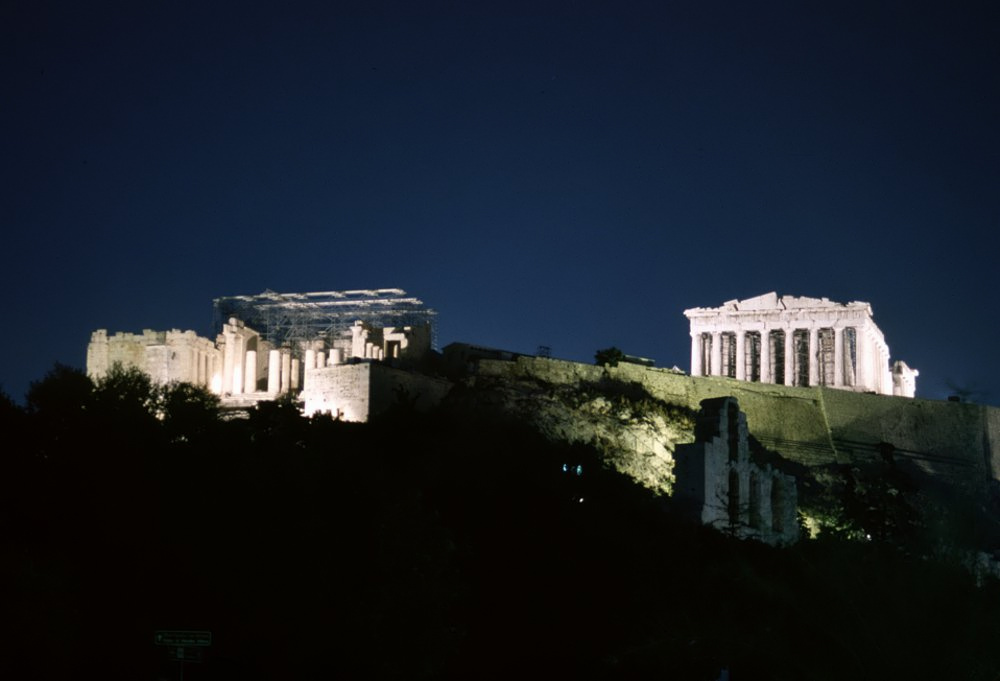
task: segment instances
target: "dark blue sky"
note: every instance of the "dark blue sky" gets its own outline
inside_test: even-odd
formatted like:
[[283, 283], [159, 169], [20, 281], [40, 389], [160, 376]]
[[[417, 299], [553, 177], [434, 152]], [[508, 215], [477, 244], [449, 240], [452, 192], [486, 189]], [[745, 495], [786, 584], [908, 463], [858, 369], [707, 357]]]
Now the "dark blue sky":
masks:
[[1000, 222], [1000, 20], [995, 3], [940, 3], [936, 10], [912, 3], [570, 2], [276, 4], [195, 2], [51, 3], [6, 2], [0, 10], [2, 279], [7, 297], [0, 347], [0, 383], [16, 399], [56, 361], [82, 367], [90, 331], [180, 327], [209, 333], [212, 297], [245, 293], [401, 287], [438, 309], [440, 344], [460, 340], [528, 352], [548, 344], [556, 357], [592, 361], [595, 349], [610, 346], [688, 369], [690, 337], [682, 310], [768, 292], [870, 301], [893, 354], [919, 369], [918, 395], [942, 400], [951, 382], [1000, 404], [996, 270]]

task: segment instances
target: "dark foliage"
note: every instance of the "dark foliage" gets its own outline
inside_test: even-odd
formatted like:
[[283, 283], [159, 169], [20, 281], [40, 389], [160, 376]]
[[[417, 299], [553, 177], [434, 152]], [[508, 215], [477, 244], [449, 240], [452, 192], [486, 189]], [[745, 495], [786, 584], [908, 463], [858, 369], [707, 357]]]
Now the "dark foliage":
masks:
[[[4, 452], [4, 470], [16, 476], [17, 503], [4, 503], [2, 556], [5, 618], [16, 625], [6, 637], [0, 678], [70, 678], [87, 669], [103, 678], [176, 678], [177, 670], [151, 638], [156, 629], [209, 629], [215, 638], [203, 664], [185, 665], [185, 679], [470, 678], [572, 677], [716, 679], [724, 667], [737, 679], [951, 678], [992, 680], [1000, 670], [1000, 596], [994, 583], [977, 589], [966, 573], [936, 562], [911, 560], [884, 544], [822, 539], [784, 550], [733, 540], [708, 530], [676, 522], [669, 505], [607, 469], [588, 447], [553, 445], [518, 423], [440, 413], [417, 417], [403, 400], [395, 412], [364, 426], [302, 416], [293, 402], [264, 403], [246, 419], [218, 420], [218, 404], [195, 390], [175, 386], [162, 393], [125, 374], [116, 378], [121, 394], [111, 396], [109, 383], [85, 390], [79, 376], [61, 370], [38, 385], [26, 411], [3, 406], [0, 416], [31, 434], [22, 450]], [[73, 424], [72, 439], [44, 432], [50, 423]], [[57, 399], [60, 380], [75, 388]]]
[[625, 353], [615, 346], [599, 350], [595, 354], [595, 364], [599, 366], [606, 366], [615, 367], [620, 362], [625, 359]]

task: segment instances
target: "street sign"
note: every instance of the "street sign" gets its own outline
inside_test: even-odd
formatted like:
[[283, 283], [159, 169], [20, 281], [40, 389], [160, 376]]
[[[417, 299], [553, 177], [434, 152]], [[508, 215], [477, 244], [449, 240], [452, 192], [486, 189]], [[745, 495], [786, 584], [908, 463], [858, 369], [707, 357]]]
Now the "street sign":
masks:
[[185, 647], [169, 647], [169, 659], [181, 662], [195, 663], [199, 663], [203, 661], [203, 653], [205, 649], [201, 647], [183, 648]]
[[170, 630], [168, 631], [156, 631], [154, 637], [154, 643], [157, 645], [162, 645], [178, 647], [187, 647], [210, 646], [212, 641], [212, 635], [210, 631], [198, 631]]

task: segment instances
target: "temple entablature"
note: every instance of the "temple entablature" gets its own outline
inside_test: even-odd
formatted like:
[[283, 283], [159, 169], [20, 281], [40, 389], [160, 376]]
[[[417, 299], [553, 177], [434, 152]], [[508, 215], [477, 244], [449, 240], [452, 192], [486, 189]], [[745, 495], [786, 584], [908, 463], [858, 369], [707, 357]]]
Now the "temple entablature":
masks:
[[871, 304], [864, 302], [837, 303], [825, 298], [781, 296], [772, 292], [745, 300], [730, 300], [715, 308], [692, 308], [683, 312], [690, 321], [691, 345], [691, 375], [728, 377], [748, 381], [794, 386], [823, 386], [890, 395], [914, 396], [917, 372], [903, 364], [898, 374], [890, 367], [889, 350], [882, 332], [873, 321]]

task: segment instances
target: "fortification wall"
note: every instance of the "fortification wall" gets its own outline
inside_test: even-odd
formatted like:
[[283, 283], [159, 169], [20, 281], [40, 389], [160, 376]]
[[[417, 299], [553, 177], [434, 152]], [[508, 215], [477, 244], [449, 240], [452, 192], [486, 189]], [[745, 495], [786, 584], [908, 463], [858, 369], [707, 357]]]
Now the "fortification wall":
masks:
[[323, 411], [348, 421], [367, 421], [370, 416], [380, 413], [402, 400], [408, 400], [418, 410], [426, 410], [438, 404], [452, 387], [450, 382], [371, 362], [360, 362], [305, 370], [305, 384], [301, 396], [304, 401], [304, 411], [308, 415]]
[[144, 330], [141, 334], [119, 333], [110, 336], [102, 329], [93, 333], [87, 351], [87, 374], [96, 380], [105, 376], [116, 363], [126, 367], [133, 367], [142, 370], [157, 382], [183, 381], [207, 387], [211, 379], [213, 368], [220, 362], [220, 354], [210, 340], [200, 337], [192, 330], [182, 331], [178, 330], [162, 331]]
[[722, 377], [693, 377], [668, 370], [621, 364], [611, 368], [543, 358], [521, 357], [514, 361], [481, 360], [478, 369], [479, 375], [539, 380], [560, 385], [600, 381], [603, 377], [641, 384], [651, 395], [666, 402], [697, 410], [703, 398], [735, 396], [746, 414], [750, 433], [765, 445], [792, 460], [811, 466], [880, 456], [879, 443], [892, 443], [897, 457], [905, 459], [932, 474], [964, 482], [1000, 479], [1000, 409], [988, 406], [859, 393], [818, 387], [806, 388], [744, 382]]
[[304, 411], [307, 416], [317, 413], [329, 413], [335, 417], [350, 421], [366, 421], [370, 410], [371, 363], [357, 363], [306, 369], [301, 397], [304, 402]]

